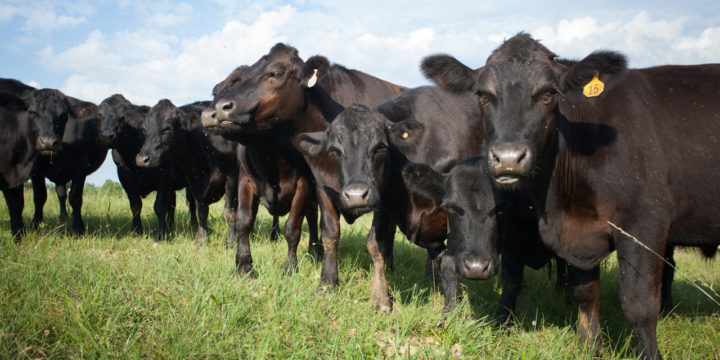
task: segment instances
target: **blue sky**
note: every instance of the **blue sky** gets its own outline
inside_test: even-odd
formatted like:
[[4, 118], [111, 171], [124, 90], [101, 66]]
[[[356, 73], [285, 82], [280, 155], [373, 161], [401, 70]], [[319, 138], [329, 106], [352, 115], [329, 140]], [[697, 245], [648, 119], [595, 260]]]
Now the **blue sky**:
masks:
[[[297, 47], [303, 59], [318, 53], [327, 56], [330, 60], [406, 86], [428, 85], [417, 69], [423, 56], [441, 52], [452, 54], [472, 67], [479, 67], [502, 40], [520, 31], [528, 32], [561, 57], [580, 58], [597, 49], [614, 49], [629, 55], [630, 67], [720, 62], [720, 1], [605, 1], [599, 2], [569, 1], [556, 2], [526, 1], [326, 1], [308, 0], [286, 1], [237, 1], [219, 0], [179, 2], [130, 0], [110, 1], [63, 1], [1, 0], [0, 8], [0, 77], [14, 78], [39, 87], [57, 88], [69, 95], [98, 103], [114, 93], [121, 93], [137, 104], [154, 105], [159, 99], [168, 98], [177, 105], [209, 99], [212, 87], [238, 65], [253, 63], [277, 42], [285, 42]], [[117, 180], [115, 167], [109, 155], [102, 169], [89, 177], [88, 182], [101, 185], [106, 179]]]

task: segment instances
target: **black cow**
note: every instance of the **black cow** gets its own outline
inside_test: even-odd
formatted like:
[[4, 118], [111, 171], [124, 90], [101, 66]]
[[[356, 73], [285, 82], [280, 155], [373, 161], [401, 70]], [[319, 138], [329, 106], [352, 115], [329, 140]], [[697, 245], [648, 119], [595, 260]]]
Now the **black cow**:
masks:
[[36, 119], [30, 117], [24, 99], [12, 93], [0, 91], [0, 189], [3, 193], [9, 211], [11, 227], [11, 232], [18, 242], [23, 229], [22, 212], [24, 206], [23, 185], [29, 178], [39, 152], [55, 152], [55, 146], [58, 141], [53, 130], [53, 123], [40, 118]]
[[[330, 66], [328, 60], [321, 56], [315, 56], [305, 61], [300, 58], [296, 49], [283, 44], [277, 44], [265, 55], [243, 73], [242, 79], [231, 85], [226, 95], [217, 101], [217, 121], [220, 127], [240, 134], [257, 133], [279, 135], [289, 138], [293, 145], [298, 149], [298, 138], [301, 133], [325, 130], [333, 118], [353, 102], [374, 106], [406, 89], [355, 70], [349, 70], [337, 65]], [[324, 251], [324, 260], [321, 276], [321, 285], [333, 290], [338, 282], [336, 250], [340, 235], [339, 212], [339, 185], [332, 160], [324, 152], [311, 159], [305, 158], [315, 177], [318, 201], [321, 211], [321, 234]], [[379, 256], [377, 244], [367, 244], [372, 254]]]
[[522, 190], [534, 203], [542, 239], [554, 252], [569, 262], [572, 292], [579, 305], [580, 319], [578, 329], [580, 341], [596, 346], [599, 333], [598, 293], [599, 265], [613, 250], [617, 251], [621, 307], [637, 338], [640, 352], [644, 358], [660, 358], [656, 337], [656, 327], [659, 310], [664, 257], [669, 246], [699, 246], [707, 256], [715, 253], [720, 241], [720, 192], [715, 185], [720, 179], [720, 144], [714, 135], [720, 133], [720, 106], [719, 97], [720, 65], [666, 66], [643, 69], [627, 69], [625, 57], [615, 52], [595, 52], [575, 64], [556, 60], [554, 54], [526, 34], [518, 34], [494, 51], [482, 69], [474, 71], [449, 56], [428, 57], [423, 64], [424, 72], [442, 86], [459, 91], [470, 91], [479, 95], [483, 118], [492, 134], [488, 146], [487, 164], [494, 187]]
[[[174, 191], [171, 185], [176, 169], [184, 176], [187, 187], [196, 206], [195, 214], [198, 222], [198, 229], [196, 237], [196, 245], [202, 244], [208, 235], [207, 221], [209, 205], [221, 199], [227, 186], [237, 190], [237, 166], [235, 149], [236, 145], [218, 136], [212, 141], [204, 134], [200, 120], [200, 113], [210, 105], [210, 101], [194, 103], [178, 108], [168, 100], [160, 100], [148, 113], [142, 127], [145, 138], [142, 148], [136, 156], [136, 165], [145, 168], [167, 169], [160, 173], [160, 185], [156, 196], [161, 199], [160, 207], [169, 208], [169, 194]], [[227, 196], [224, 214], [228, 225], [229, 234], [232, 238], [235, 227], [234, 210], [237, 203], [233, 194]], [[226, 173], [232, 175], [234, 180], [228, 182]], [[160, 232], [159, 237], [163, 238], [167, 235]]]
[[[278, 217], [289, 214], [283, 231], [288, 245], [288, 252], [284, 267], [285, 274], [291, 274], [297, 269], [297, 249], [301, 234], [303, 216], [307, 219], [310, 236], [309, 252], [318, 258], [322, 257], [322, 246], [318, 238], [316, 195], [313, 191], [313, 181], [311, 172], [299, 152], [295, 149], [287, 138], [279, 136], [255, 134], [249, 135], [226, 131], [226, 128], [218, 126], [213, 102], [210, 109], [203, 112], [203, 125], [206, 131], [239, 142], [237, 159], [240, 167], [237, 210], [238, 214], [237, 230], [236, 271], [243, 274], [254, 274], [250, 249], [249, 236], [252, 231], [260, 198], [273, 219], [273, 228], [270, 239], [275, 239], [278, 225]], [[229, 90], [230, 86], [242, 79], [243, 72], [249, 67], [241, 66], [236, 69], [225, 79], [213, 88], [213, 96], [215, 100], [219, 99]]]
[[[438, 185], [445, 190], [441, 205], [447, 214], [448, 230], [447, 249], [442, 256], [441, 267], [441, 276], [445, 301], [444, 311], [448, 312], [453, 309], [460, 295], [459, 286], [463, 278], [472, 279], [486, 279], [495, 275], [501, 269], [502, 288], [500, 304], [495, 315], [498, 322], [502, 324], [507, 323], [514, 311], [517, 297], [521, 288], [524, 269], [528, 265], [536, 270], [549, 263], [554, 254], [542, 243], [533, 206], [529, 199], [521, 192], [501, 191], [492, 187], [484, 169], [485, 156], [478, 155], [458, 163], [444, 178], [424, 164], [412, 164], [406, 168], [407, 172], [415, 174], [413, 181], [415, 187], [435, 189]], [[557, 286], [559, 291], [564, 286], [566, 267], [562, 259], [557, 259]], [[499, 267], [497, 260], [501, 253], [501, 262]]]
[[[112, 149], [112, 156], [117, 168], [118, 178], [128, 197], [132, 214], [132, 231], [139, 235], [143, 233], [141, 220], [142, 200], [145, 196], [163, 186], [165, 181], [169, 181], [170, 187], [174, 190], [169, 192], [169, 209], [164, 206], [162, 197], [155, 197], [154, 210], [158, 220], [158, 234], [167, 234], [168, 224], [171, 228], [174, 224], [175, 204], [175, 191], [185, 187], [185, 179], [181, 172], [163, 168], [143, 168], [136, 165], [136, 157], [144, 142], [142, 127], [150, 107], [134, 105], [118, 93], [104, 100], [99, 106], [101, 117], [101, 124], [98, 136], [101, 143]], [[194, 214], [195, 203], [187, 193], [190, 210], [190, 214]], [[170, 180], [161, 175], [171, 170], [174, 175]], [[191, 215], [191, 222], [196, 218]]]
[[[388, 262], [387, 266], [392, 266], [392, 249], [396, 223], [410, 241], [428, 250], [428, 274], [433, 274], [439, 262], [439, 254], [443, 251], [447, 229], [445, 212], [440, 208], [443, 192], [441, 180], [434, 188], [427, 189], [414, 185], [415, 177], [403, 169], [414, 162], [427, 164], [439, 172], [448, 172], [458, 161], [482, 151], [483, 128], [477, 119], [480, 115], [476, 99], [471, 95], [461, 94], [457, 95], [436, 87], [420, 87], [403, 92], [372, 110], [363, 105], [354, 104], [338, 115], [326, 131], [302, 134], [298, 143], [311, 157], [324, 150], [336, 161], [332, 175], [337, 178], [340, 186], [339, 208], [349, 223], [364, 213], [374, 211], [374, 218], [368, 243], [377, 243]], [[391, 308], [383, 257], [373, 257], [375, 268], [370, 300], [383, 311]]]
[[31, 117], [47, 122], [54, 122], [56, 135], [61, 139], [57, 151], [50, 155], [37, 157], [32, 176], [35, 211], [32, 224], [37, 225], [43, 221], [43, 209], [47, 196], [45, 178], [55, 183], [60, 207], [60, 218], [64, 219], [68, 215], [64, 204], [67, 197], [66, 184], [71, 181], [69, 202], [72, 208], [72, 231], [77, 234], [84, 234], [85, 226], [82, 217], [82, 196], [86, 177], [101, 166], [107, 154], [107, 148], [99, 144], [97, 139], [99, 112], [95, 104], [67, 96], [58, 90], [50, 89], [41, 89], [30, 93], [27, 97], [27, 101]]

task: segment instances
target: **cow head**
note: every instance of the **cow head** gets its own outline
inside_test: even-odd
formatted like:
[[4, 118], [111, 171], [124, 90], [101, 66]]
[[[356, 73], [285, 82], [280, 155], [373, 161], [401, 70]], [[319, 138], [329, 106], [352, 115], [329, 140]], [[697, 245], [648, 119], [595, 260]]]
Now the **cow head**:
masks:
[[[100, 118], [100, 122], [98, 135], [98, 139], [101, 144], [110, 147], [114, 147], [118, 139], [124, 131], [127, 124], [126, 117], [141, 116], [129, 101], [119, 94], [114, 94], [101, 102], [99, 106]], [[136, 123], [141, 125], [141, 121]]]
[[577, 63], [557, 60], [555, 55], [528, 35], [521, 33], [509, 39], [490, 55], [484, 67], [473, 71], [452, 57], [444, 55], [428, 57], [423, 61], [422, 68], [425, 74], [440, 86], [453, 91], [470, 91], [478, 96], [484, 120], [487, 125], [489, 134], [487, 160], [490, 173], [495, 184], [502, 187], [513, 188], [521, 184], [523, 179], [532, 178], [542, 167], [542, 155], [552, 151], [556, 142], [560, 99], [567, 91], [577, 92], [597, 74], [604, 76], [616, 74], [625, 70], [626, 61], [622, 55], [609, 52], [594, 53]]
[[306, 63], [300, 58], [297, 49], [278, 43], [269, 52], [253, 65], [243, 70], [240, 76], [232, 78], [216, 96], [215, 121], [220, 127], [225, 127], [236, 132], [282, 132], [289, 122], [305, 109], [306, 99], [305, 91], [316, 83], [329, 67], [329, 63], [326, 58], [318, 56], [312, 57]]
[[448, 225], [447, 252], [454, 256], [456, 272], [464, 277], [474, 279], [486, 279], [495, 275], [499, 269], [496, 212], [492, 187], [489, 180], [484, 172], [485, 160], [484, 156], [476, 156], [459, 163], [453, 168], [445, 180], [445, 194], [441, 205], [448, 215]]
[[71, 111], [71, 107], [68, 100], [62, 92], [52, 89], [42, 89], [31, 92], [26, 99], [27, 108], [29, 116], [33, 123], [42, 128], [46, 128], [46, 126], [52, 126], [54, 137], [43, 136], [37, 137], [37, 149], [43, 154], [48, 155], [60, 150], [61, 143], [60, 141], [63, 137], [67, 121]]
[[338, 115], [327, 130], [323, 132], [301, 134], [298, 139], [299, 146], [303, 152], [311, 156], [317, 155], [323, 148], [337, 163], [337, 169], [341, 187], [340, 200], [341, 209], [345, 217], [355, 218], [380, 206], [381, 198], [389, 181], [389, 171], [391, 152], [394, 143], [411, 141], [423, 128], [419, 123], [412, 121], [392, 123], [380, 113], [373, 111], [363, 105], [353, 104]]
[[[30, 152], [25, 154], [33, 156], [38, 152], [47, 152], [52, 150], [57, 140], [54, 130], [54, 123], [42, 117], [32, 118], [28, 114], [26, 102], [18, 96], [12, 93], [0, 91], [0, 109], [2, 116], [10, 116], [6, 119], [3, 117], [3, 121], [12, 121], [11, 118], [15, 119], [18, 123], [20, 131], [20, 135], [27, 136], [29, 144], [32, 148]], [[6, 111], [10, 112], [6, 115]]]
[[182, 111], [168, 100], [164, 99], [151, 108], [145, 120], [142, 125], [142, 129], [145, 136], [145, 140], [141, 149], [136, 158], [136, 164], [141, 167], [157, 167], [163, 165], [172, 157], [177, 154], [181, 153], [185, 145], [185, 135], [183, 130], [189, 129], [193, 123], [197, 121], [195, 114]]
[[244, 65], [238, 67], [229, 74], [225, 79], [214, 86], [212, 91], [213, 101], [210, 103], [209, 108], [204, 110], [201, 115], [201, 120], [204, 130], [210, 133], [223, 136], [232, 139], [237, 136], [237, 132], [242, 131], [230, 121], [221, 122], [218, 120], [216, 106], [218, 100], [222, 99], [230, 92], [232, 87], [242, 80], [242, 73], [250, 67]]

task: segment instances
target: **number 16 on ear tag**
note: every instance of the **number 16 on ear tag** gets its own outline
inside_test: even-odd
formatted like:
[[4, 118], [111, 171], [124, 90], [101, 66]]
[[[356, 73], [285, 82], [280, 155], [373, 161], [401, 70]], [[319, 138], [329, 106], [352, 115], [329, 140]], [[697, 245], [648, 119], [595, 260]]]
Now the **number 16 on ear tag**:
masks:
[[594, 97], [599, 95], [603, 92], [604, 88], [604, 83], [599, 80], [599, 72], [596, 73], [592, 80], [587, 83], [583, 89], [583, 94], [587, 97]]

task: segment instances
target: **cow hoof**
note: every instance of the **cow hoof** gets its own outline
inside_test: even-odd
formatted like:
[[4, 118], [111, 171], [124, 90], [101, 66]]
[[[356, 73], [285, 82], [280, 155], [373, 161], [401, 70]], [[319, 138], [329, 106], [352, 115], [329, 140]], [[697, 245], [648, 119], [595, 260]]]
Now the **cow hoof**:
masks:
[[297, 270], [297, 260], [293, 261], [287, 259], [284, 265], [284, 270], [283, 275], [286, 276], [292, 276]]
[[240, 275], [242, 277], [252, 278], [251, 279], [257, 278], [257, 274], [252, 265], [244, 265], [236, 267], [236, 274]]

